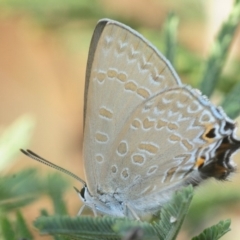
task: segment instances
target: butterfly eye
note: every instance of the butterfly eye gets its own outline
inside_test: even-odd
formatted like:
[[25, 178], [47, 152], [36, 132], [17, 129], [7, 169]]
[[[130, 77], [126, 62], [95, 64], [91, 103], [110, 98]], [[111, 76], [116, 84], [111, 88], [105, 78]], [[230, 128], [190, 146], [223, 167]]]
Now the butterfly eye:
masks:
[[85, 195], [86, 187], [85, 186], [81, 189], [80, 194], [80, 195], [84, 201], [85, 199]]

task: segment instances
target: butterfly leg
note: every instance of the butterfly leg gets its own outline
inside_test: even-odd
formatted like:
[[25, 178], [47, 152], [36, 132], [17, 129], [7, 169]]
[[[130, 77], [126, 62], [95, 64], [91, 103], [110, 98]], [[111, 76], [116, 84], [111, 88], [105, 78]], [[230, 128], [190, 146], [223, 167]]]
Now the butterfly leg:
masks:
[[94, 217], [97, 217], [97, 213], [95, 205], [92, 205], [91, 208], [92, 212], [93, 210]]
[[[93, 211], [94, 217], [97, 217], [97, 213], [96, 209], [94, 205], [90, 206], [89, 206], [92, 211]], [[80, 216], [82, 213], [84, 209], [87, 205], [83, 204], [83, 205], [80, 209], [77, 214], [77, 216]]]
[[129, 214], [128, 215], [129, 211], [130, 211], [134, 218], [138, 221], [140, 221], [140, 218], [139, 217], [129, 204], [125, 203], [125, 215], [128, 216]]
[[78, 216], [80, 216], [81, 215], [83, 211], [86, 206], [84, 203], [78, 212], [77, 215]]

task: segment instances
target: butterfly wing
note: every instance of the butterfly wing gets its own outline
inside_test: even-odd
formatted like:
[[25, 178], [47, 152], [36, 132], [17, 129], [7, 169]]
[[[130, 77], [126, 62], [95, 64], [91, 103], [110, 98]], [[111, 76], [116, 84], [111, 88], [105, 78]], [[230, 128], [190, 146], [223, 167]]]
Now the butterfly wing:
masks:
[[130, 28], [120, 23], [107, 19], [99, 22], [94, 32], [91, 43], [86, 73], [84, 113], [84, 140], [83, 147], [86, 178], [90, 192], [94, 195], [97, 194], [99, 186], [103, 191], [113, 191], [113, 187], [110, 183], [103, 189], [102, 187], [106, 179], [101, 177], [108, 174], [109, 166], [118, 160], [111, 155], [117, 137], [122, 131], [126, 122], [138, 105], [150, 98], [159, 92], [182, 84], [174, 70], [162, 54], [139, 34]]
[[234, 136], [235, 125], [233, 121], [227, 117], [221, 109], [214, 106], [203, 96], [197, 91], [183, 85], [171, 65], [152, 45], [136, 32], [123, 24], [109, 20], [103, 20], [98, 23], [93, 36], [90, 49], [86, 77], [84, 114], [84, 160], [87, 182], [90, 193], [106, 202], [116, 199], [118, 203], [125, 202], [138, 214], [146, 212], [153, 212], [171, 197], [172, 193], [180, 187], [190, 183], [196, 185], [205, 178], [212, 177], [219, 179], [225, 179], [235, 168], [230, 156], [240, 147], [240, 142]]

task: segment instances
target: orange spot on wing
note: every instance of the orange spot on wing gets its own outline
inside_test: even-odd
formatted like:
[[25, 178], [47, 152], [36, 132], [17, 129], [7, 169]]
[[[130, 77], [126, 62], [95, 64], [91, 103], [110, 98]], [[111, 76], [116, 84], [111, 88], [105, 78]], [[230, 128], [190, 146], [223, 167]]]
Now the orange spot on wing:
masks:
[[199, 157], [196, 162], [195, 165], [196, 168], [200, 168], [204, 163], [205, 162], [205, 158], [203, 157]]
[[208, 137], [208, 133], [214, 128], [213, 124], [208, 124], [210, 125], [205, 125], [206, 128], [204, 133], [202, 137], [206, 142], [210, 144], [211, 143], [217, 140], [215, 140], [215, 137]]

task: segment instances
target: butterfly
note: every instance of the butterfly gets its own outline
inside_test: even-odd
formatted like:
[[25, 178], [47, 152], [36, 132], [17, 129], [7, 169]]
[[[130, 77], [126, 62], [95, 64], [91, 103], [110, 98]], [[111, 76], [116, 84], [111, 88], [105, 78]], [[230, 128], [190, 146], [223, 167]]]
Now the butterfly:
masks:
[[99, 213], [119, 217], [130, 217], [138, 219], [143, 216], [156, 213], [172, 196], [179, 189], [190, 184], [196, 186], [206, 179], [213, 177], [219, 180], [226, 180], [230, 174], [236, 170], [236, 166], [231, 157], [240, 147], [240, 140], [235, 136], [236, 126], [235, 122], [228, 117], [220, 107], [216, 107], [204, 96], [197, 90], [183, 84], [170, 63], [157, 49], [140, 34], [126, 25], [110, 19], [102, 19], [98, 23], [93, 34], [89, 51], [86, 73], [84, 105], [84, 129], [83, 152], [86, 181], [42, 158], [30, 150], [22, 150], [23, 153], [32, 158], [73, 176], [83, 184], [83, 188], [78, 193], [83, 205], [91, 208], [96, 216]]

